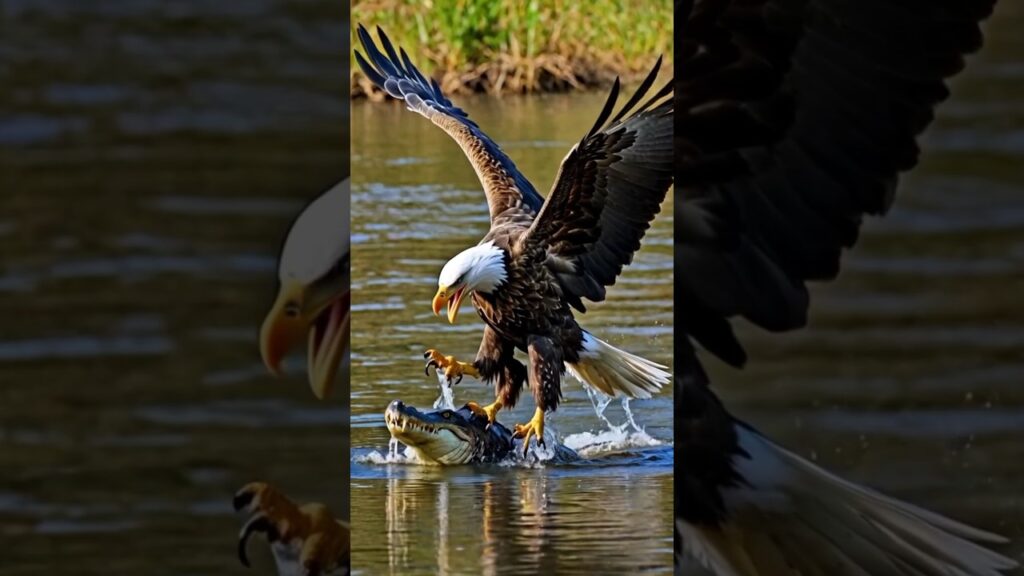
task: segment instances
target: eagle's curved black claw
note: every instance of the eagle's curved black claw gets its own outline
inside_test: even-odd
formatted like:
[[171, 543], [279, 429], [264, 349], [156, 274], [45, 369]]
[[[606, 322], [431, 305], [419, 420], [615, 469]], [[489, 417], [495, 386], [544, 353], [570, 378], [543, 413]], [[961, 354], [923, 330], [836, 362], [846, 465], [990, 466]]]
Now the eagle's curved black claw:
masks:
[[453, 384], [453, 385], [457, 385], [458, 384], [462, 381], [463, 377], [464, 376], [460, 373], [457, 378]]
[[251, 567], [250, 562], [247, 556], [246, 546], [249, 539], [254, 532], [261, 532], [266, 534], [267, 540], [272, 543], [279, 538], [276, 528], [267, 516], [263, 513], [258, 513], [252, 517], [243, 527], [240, 533], [237, 548], [237, 554], [240, 561], [245, 567]]

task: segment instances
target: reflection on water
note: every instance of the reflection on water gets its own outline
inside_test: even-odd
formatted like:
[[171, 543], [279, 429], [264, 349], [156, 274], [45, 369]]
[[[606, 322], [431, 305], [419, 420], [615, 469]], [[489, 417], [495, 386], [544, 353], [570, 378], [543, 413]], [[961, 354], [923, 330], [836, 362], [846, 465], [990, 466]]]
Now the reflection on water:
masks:
[[1024, 427], [1024, 306], [1024, 105], [1024, 3], [1000, 1], [986, 29], [986, 46], [952, 85], [952, 98], [938, 109], [937, 120], [922, 139], [922, 164], [904, 180], [891, 213], [884, 219], [869, 219], [857, 247], [845, 256], [839, 280], [813, 289], [810, 328], [783, 336], [745, 329], [743, 336], [751, 356], [747, 369], [739, 372], [709, 363], [718, 392], [735, 413], [788, 447], [846, 477], [1013, 539], [1001, 552], [1024, 562], [1024, 501], [1021, 497], [1021, 440]]
[[[587, 463], [538, 470], [492, 466], [459, 469], [397, 464], [377, 471], [381, 481], [353, 480], [353, 489], [362, 492], [379, 488], [383, 491], [383, 511], [375, 506], [376, 500], [353, 499], [353, 518], [384, 514], [384, 538], [365, 539], [354, 563], [367, 573], [435, 574], [486, 574], [591, 573], [595, 571], [668, 573], [665, 562], [671, 558], [672, 534], [658, 526], [670, 521], [671, 491], [671, 446], [645, 452], [646, 468], [634, 459], [608, 460], [608, 468], [597, 475]], [[603, 545], [593, 545], [602, 536], [610, 540]]]
[[[364, 574], [505, 574], [635, 572], [669, 573], [672, 560], [671, 538], [672, 470], [671, 447], [665, 444], [574, 464], [521, 468], [468, 466], [439, 469], [419, 466], [371, 464], [365, 456], [372, 450], [385, 454], [389, 436], [383, 421], [383, 410], [394, 398], [421, 408], [430, 407], [439, 394], [437, 379], [423, 374], [423, 350], [433, 347], [467, 361], [475, 355], [483, 327], [467, 303], [455, 326], [432, 314], [430, 304], [444, 260], [481, 239], [489, 225], [484, 195], [473, 172], [458, 147], [434, 125], [400, 106], [359, 103], [353, 106], [353, 375], [352, 379], [353, 467], [353, 568]], [[672, 365], [672, 216], [669, 210], [658, 217], [635, 261], [610, 291], [608, 300], [579, 317], [582, 325], [615, 345], [667, 365]], [[605, 94], [579, 94], [523, 98], [473, 99], [459, 103], [504, 148], [539, 190], [547, 191], [566, 151], [590, 128], [604, 101]], [[546, 427], [564, 441], [584, 432], [606, 430], [580, 384], [567, 375], [562, 386], [565, 399]], [[672, 438], [671, 391], [629, 406], [651, 437]], [[494, 391], [468, 377], [454, 388], [456, 406], [470, 400], [490, 401]], [[525, 392], [517, 407], [498, 416], [505, 425], [527, 421], [534, 409], [531, 395]], [[615, 423], [627, 420], [616, 402], [607, 411]]]
[[[246, 481], [267, 478], [301, 501], [323, 500], [335, 510], [347, 510], [344, 409], [314, 402], [296, 360], [287, 379], [271, 379], [259, 361], [257, 329], [274, 291], [274, 259], [291, 217], [311, 198], [342, 178], [346, 170], [346, 30], [343, 5], [335, 1], [195, 3], [34, 0], [0, 2], [0, 305], [0, 525], [2, 574], [242, 574], [232, 545], [241, 521], [231, 510], [231, 494]], [[266, 548], [253, 546], [255, 564], [264, 572], [270, 565]]]

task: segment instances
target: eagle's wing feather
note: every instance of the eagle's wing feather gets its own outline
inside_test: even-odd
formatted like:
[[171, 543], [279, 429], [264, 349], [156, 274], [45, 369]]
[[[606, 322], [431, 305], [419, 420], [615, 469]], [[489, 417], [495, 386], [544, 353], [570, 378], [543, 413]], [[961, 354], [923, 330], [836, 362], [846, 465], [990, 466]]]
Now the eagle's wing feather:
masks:
[[684, 335], [677, 339], [676, 413], [677, 483], [684, 488], [675, 515], [691, 525], [714, 525], [729, 518], [720, 494], [741, 481], [734, 466], [750, 465], [735, 431], [743, 431], [716, 399], [695, 353], [695, 343], [731, 365], [741, 366], [747, 359], [729, 321], [738, 315], [768, 330], [792, 330], [806, 323], [809, 301], [806, 281], [835, 278], [842, 250], [855, 244], [864, 214], [883, 214], [892, 203], [899, 173], [913, 168], [918, 158], [916, 138], [933, 119], [935, 106], [949, 95], [944, 80], [962, 69], [965, 55], [981, 45], [979, 22], [991, 12], [995, 0], [676, 0], [676, 18], [682, 43], [677, 52], [675, 143], [677, 158], [675, 212], [676, 326]]
[[673, 177], [672, 82], [637, 107], [654, 82], [661, 62], [657, 64], [630, 100], [609, 121], [620, 87], [616, 82], [602, 111], [592, 129], [569, 153], [563, 161], [551, 193], [523, 241], [545, 248], [554, 273], [568, 302], [581, 311], [585, 309], [581, 298], [599, 302], [605, 298], [605, 287], [613, 284], [624, 266], [629, 264], [653, 218], [659, 211]]
[[995, 0], [702, 0], [677, 3], [677, 15], [684, 24], [676, 94], [676, 148], [679, 159], [676, 204], [676, 262], [681, 328], [712, 353], [733, 365], [741, 365], [746, 357], [730, 326], [729, 318], [739, 315], [768, 330], [791, 330], [806, 323], [809, 300], [805, 281], [832, 279], [839, 271], [841, 250], [856, 243], [863, 214], [884, 214], [893, 200], [898, 174], [915, 166], [919, 153], [915, 139], [933, 119], [933, 107], [949, 95], [944, 80], [963, 69], [964, 55], [981, 47], [979, 20], [990, 14]]
[[461, 148], [473, 167], [484, 188], [492, 221], [507, 209], [515, 207], [524, 207], [536, 214], [544, 200], [506, 154], [468, 116], [463, 110], [453, 105], [434, 80], [429, 81], [412, 63], [404, 50], [397, 52], [383, 31], [378, 28], [378, 35], [385, 54], [378, 49], [368, 31], [360, 25], [357, 32], [365, 53], [365, 57], [357, 51], [355, 55], [358, 64], [369, 79], [392, 97], [403, 100], [409, 109], [426, 117], [452, 137]]

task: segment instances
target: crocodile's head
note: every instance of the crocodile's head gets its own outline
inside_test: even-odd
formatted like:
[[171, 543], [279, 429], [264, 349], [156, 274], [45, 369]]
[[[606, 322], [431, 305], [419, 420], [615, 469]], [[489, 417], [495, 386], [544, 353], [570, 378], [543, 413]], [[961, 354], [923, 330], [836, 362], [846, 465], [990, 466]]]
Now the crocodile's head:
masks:
[[500, 461], [507, 456], [513, 447], [512, 432], [497, 422], [488, 428], [486, 418], [476, 415], [465, 406], [457, 410], [446, 409], [424, 412], [405, 405], [401, 400], [395, 400], [389, 405], [384, 414], [387, 427], [393, 438], [412, 449], [423, 461], [445, 465]]

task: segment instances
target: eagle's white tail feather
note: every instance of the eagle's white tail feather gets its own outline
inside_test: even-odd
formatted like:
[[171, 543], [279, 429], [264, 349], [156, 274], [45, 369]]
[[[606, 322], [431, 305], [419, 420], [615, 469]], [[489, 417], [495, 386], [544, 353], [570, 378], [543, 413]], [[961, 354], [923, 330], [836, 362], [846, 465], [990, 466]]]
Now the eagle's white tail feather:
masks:
[[1016, 562], [979, 545], [1005, 543], [1005, 539], [844, 480], [778, 446], [751, 430], [740, 428], [740, 445], [751, 459], [737, 459], [738, 469], [749, 484], [724, 491], [731, 517], [719, 528], [701, 527], [679, 523], [685, 551], [721, 576], [996, 576], [1017, 566]]
[[567, 370], [579, 380], [612, 397], [623, 395], [632, 398], [649, 398], [672, 379], [666, 367], [619, 349], [595, 337], [588, 332], [584, 332], [584, 348], [577, 363], [566, 363]]

